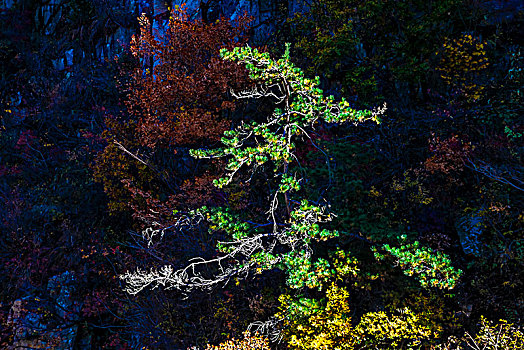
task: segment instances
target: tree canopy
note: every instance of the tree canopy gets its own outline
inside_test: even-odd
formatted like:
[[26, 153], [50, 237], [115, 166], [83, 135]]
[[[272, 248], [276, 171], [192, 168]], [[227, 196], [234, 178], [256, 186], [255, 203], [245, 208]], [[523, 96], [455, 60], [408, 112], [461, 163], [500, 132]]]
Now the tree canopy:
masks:
[[523, 327], [524, 199], [522, 59], [524, 7], [517, 1], [318, 0], [308, 1], [232, 1], [168, 2], [71, 0], [55, 1], [23, 0], [3, 3], [0, 9], [0, 275], [0, 344], [1, 348], [108, 349], [524, 349]]

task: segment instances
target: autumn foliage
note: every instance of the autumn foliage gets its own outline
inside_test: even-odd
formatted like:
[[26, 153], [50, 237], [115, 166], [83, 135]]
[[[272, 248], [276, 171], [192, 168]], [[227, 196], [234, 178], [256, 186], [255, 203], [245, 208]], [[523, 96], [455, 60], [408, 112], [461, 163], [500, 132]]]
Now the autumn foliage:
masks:
[[236, 23], [223, 20], [210, 24], [205, 24], [200, 21], [189, 21], [184, 11], [173, 11], [168, 23], [156, 33], [150, 30], [151, 23], [143, 16], [140, 36], [133, 36], [131, 50], [133, 55], [142, 62], [142, 66], [136, 68], [132, 73], [132, 81], [128, 87], [128, 110], [138, 122], [137, 127], [140, 143], [148, 147], [163, 146], [201, 146], [209, 142], [215, 142], [229, 126], [229, 121], [220, 113], [235, 105], [225, 99], [230, 89], [237, 89], [246, 83], [246, 75], [244, 70], [232, 63], [221, 60], [218, 54], [221, 48], [231, 48], [246, 44], [249, 19], [244, 17]]
[[108, 143], [95, 165], [95, 177], [101, 181], [111, 199], [110, 208], [114, 210], [130, 210], [137, 216], [145, 219], [144, 209], [152, 207], [162, 207], [159, 201], [168, 201], [165, 207], [169, 209], [209, 203], [213, 192], [209, 173], [210, 167], [203, 168], [188, 156], [188, 147], [199, 147], [219, 141], [222, 133], [230, 127], [233, 105], [228, 97], [230, 89], [247, 87], [247, 74], [242, 67], [219, 59], [219, 50], [224, 47], [232, 48], [246, 43], [250, 18], [242, 17], [234, 23], [224, 19], [208, 25], [199, 20], [190, 21], [184, 10], [172, 10], [168, 23], [160, 24], [153, 30], [147, 17], [141, 17], [141, 33], [132, 39], [131, 52], [137, 63], [127, 74], [127, 81], [123, 87], [127, 94], [125, 116], [107, 116], [106, 121], [108, 128], [104, 135]]
[[0, 286], [0, 348], [248, 350], [321, 349], [524, 349], [522, 322], [524, 315], [524, 157], [524, 91], [524, 6], [521, 1], [418, 0], [194, 1], [186, 9], [175, 1], [95, 0], [3, 1], [0, 6]]

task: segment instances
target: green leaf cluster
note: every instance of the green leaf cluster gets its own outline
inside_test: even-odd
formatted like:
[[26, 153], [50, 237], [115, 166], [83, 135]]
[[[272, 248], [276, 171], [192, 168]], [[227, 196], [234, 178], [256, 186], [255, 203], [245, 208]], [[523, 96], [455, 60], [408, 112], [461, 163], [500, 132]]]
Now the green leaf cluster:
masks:
[[[453, 289], [461, 275], [462, 271], [453, 267], [450, 258], [444, 254], [427, 247], [421, 246], [419, 242], [407, 243], [405, 236], [400, 236], [400, 247], [393, 247], [388, 244], [382, 246], [383, 251], [394, 258], [396, 263], [404, 272], [407, 276], [415, 276], [424, 288], [435, 287], [441, 289]], [[382, 260], [386, 257], [375, 246], [373, 249], [375, 256], [378, 260]]]

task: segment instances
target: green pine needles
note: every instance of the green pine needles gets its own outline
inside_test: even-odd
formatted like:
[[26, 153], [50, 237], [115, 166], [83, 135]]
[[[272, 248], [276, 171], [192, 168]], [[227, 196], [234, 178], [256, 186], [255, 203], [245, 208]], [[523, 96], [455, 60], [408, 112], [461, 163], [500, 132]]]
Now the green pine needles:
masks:
[[[252, 90], [231, 93], [238, 99], [256, 99], [265, 98], [273, 101], [275, 108], [264, 123], [254, 121], [243, 123], [234, 130], [226, 131], [222, 140], [223, 147], [216, 149], [205, 149], [191, 150], [190, 154], [197, 158], [226, 158], [226, 176], [215, 180], [214, 185], [220, 189], [235, 181], [239, 173], [255, 173], [262, 165], [268, 165], [272, 172], [268, 177], [275, 185], [266, 207], [267, 222], [256, 225], [249, 224], [228, 208], [200, 208], [197, 213], [208, 221], [211, 232], [221, 231], [229, 237], [229, 241], [219, 242], [216, 248], [225, 255], [209, 261], [198, 259], [182, 270], [174, 271], [170, 266], [156, 271], [128, 273], [121, 277], [127, 281], [127, 291], [134, 294], [148, 286], [183, 289], [200, 288], [209, 288], [219, 283], [226, 283], [234, 276], [245, 275], [252, 271], [259, 272], [277, 267], [287, 272], [289, 286], [293, 288], [310, 287], [321, 287], [321, 281], [326, 280], [331, 270], [328, 262], [321, 259], [312, 263], [312, 243], [337, 237], [339, 232], [321, 227], [334, 218], [326, 206], [319, 205], [299, 196], [302, 184], [300, 179], [290, 172], [290, 166], [296, 159], [297, 140], [308, 138], [317, 122], [337, 123], [350, 122], [356, 124], [366, 121], [380, 122], [379, 117], [385, 110], [385, 106], [376, 110], [358, 110], [351, 108], [345, 98], [337, 103], [333, 96], [324, 97], [323, 91], [319, 87], [319, 78], [309, 79], [290, 61], [288, 44], [282, 58], [275, 60], [268, 54], [249, 47], [238, 47], [231, 51], [221, 50], [222, 58], [245, 66], [256, 85]], [[215, 264], [219, 267], [214, 275], [206, 276], [198, 269], [207, 264]], [[278, 255], [275, 247], [280, 247]]]
[[411, 243], [407, 243], [405, 235], [399, 237], [400, 243], [400, 247], [393, 247], [388, 244], [382, 246], [384, 254], [381, 254], [376, 247], [371, 247], [378, 261], [385, 259], [386, 255], [390, 255], [406, 275], [416, 277], [423, 288], [434, 287], [440, 289], [452, 290], [463, 272], [459, 269], [455, 269], [451, 264], [449, 257], [439, 251], [435, 251], [427, 247], [422, 247], [418, 241]]

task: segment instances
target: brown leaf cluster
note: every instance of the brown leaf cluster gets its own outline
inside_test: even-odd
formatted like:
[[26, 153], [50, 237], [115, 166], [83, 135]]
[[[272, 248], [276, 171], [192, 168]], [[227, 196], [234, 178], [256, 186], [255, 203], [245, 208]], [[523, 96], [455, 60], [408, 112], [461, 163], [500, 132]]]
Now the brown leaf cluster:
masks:
[[[224, 131], [231, 127], [230, 112], [234, 107], [230, 94], [231, 89], [239, 90], [249, 87], [250, 81], [244, 67], [231, 62], [224, 62], [219, 55], [220, 49], [244, 45], [247, 41], [250, 18], [242, 17], [235, 22], [222, 19], [213, 23], [204, 23], [200, 20], [190, 20], [183, 9], [172, 10], [168, 22], [157, 22], [153, 31], [152, 19], [142, 17], [140, 34], [133, 37], [130, 50], [137, 60], [137, 65], [123, 73], [128, 77], [122, 86], [126, 95], [125, 103], [128, 115], [124, 118], [110, 117], [106, 122], [108, 129], [104, 134], [109, 146], [98, 156], [95, 166], [97, 177], [112, 200], [109, 206], [119, 211], [127, 207], [135, 217], [155, 221], [171, 213], [173, 209], [193, 208], [219, 200], [212, 181], [222, 175], [216, 171], [217, 167], [192, 159], [188, 153], [189, 148], [211, 147], [220, 140]], [[114, 145], [115, 141], [127, 148], [125, 152]], [[159, 217], [151, 218], [153, 206]]]
[[433, 137], [430, 141], [430, 150], [433, 154], [433, 156], [427, 159], [424, 164], [425, 169], [431, 173], [437, 172], [441, 172], [448, 175], [451, 172], [458, 172], [463, 170], [465, 161], [468, 157], [472, 150], [472, 146], [471, 144], [460, 139], [458, 135], [454, 135], [451, 137], [442, 141], [439, 137]]
[[248, 79], [244, 68], [231, 62], [225, 62], [219, 56], [220, 49], [225, 48], [229, 49], [245, 44], [247, 40], [245, 34], [248, 29], [249, 19], [244, 17], [234, 24], [224, 19], [208, 25], [199, 20], [189, 21], [186, 14], [179, 10], [173, 10], [167, 26], [162, 31], [153, 32], [147, 20], [142, 25], [140, 37], [133, 40], [131, 49], [134, 56], [140, 58], [144, 65], [135, 69], [128, 90], [127, 108], [137, 117], [139, 137], [142, 143], [153, 147], [157, 145], [172, 146], [202, 146], [208, 141], [216, 141], [229, 126], [221, 111], [234, 106], [227, 100], [230, 89], [239, 89], [246, 86]]

